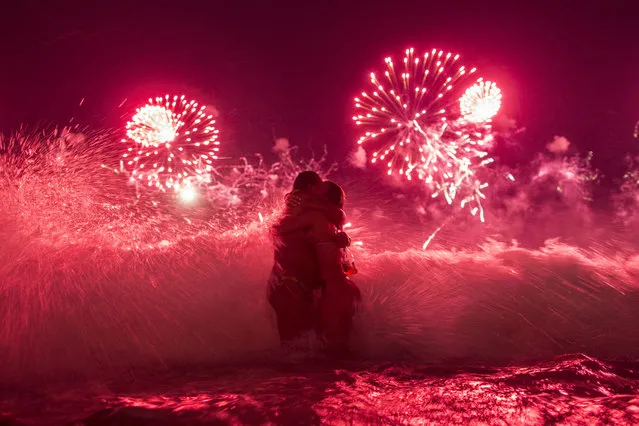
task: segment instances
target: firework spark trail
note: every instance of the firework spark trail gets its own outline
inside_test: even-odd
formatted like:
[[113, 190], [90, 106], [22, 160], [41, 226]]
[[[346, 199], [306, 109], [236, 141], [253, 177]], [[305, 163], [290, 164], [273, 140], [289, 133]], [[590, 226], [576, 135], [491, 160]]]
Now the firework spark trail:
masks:
[[639, 166], [638, 159], [627, 155], [625, 160], [627, 169], [623, 177], [618, 193], [614, 194], [612, 198], [617, 218], [621, 220], [624, 225], [636, 227], [639, 214]]
[[533, 183], [548, 182], [554, 183], [557, 192], [568, 196], [567, 192], [571, 191], [574, 197], [585, 200], [590, 201], [591, 199], [592, 184], [597, 182], [600, 176], [598, 170], [592, 168], [591, 164], [593, 153], [589, 152], [584, 158], [577, 155], [571, 156], [559, 156], [555, 159], [549, 160], [541, 156], [537, 160], [539, 167], [537, 172], [533, 179]]
[[84, 134], [65, 129], [29, 134], [18, 134], [8, 139], [0, 148], [0, 191], [3, 201], [1, 210], [5, 218], [2, 241], [7, 244], [7, 239], [26, 238], [29, 243], [36, 241], [47, 246], [63, 247], [72, 244], [82, 244], [135, 248], [150, 247], [183, 235], [210, 228], [212, 223], [194, 218], [189, 225], [183, 218], [185, 211], [172, 203], [160, 203], [158, 198], [139, 198], [121, 175], [110, 172], [117, 162], [117, 143], [113, 135], [106, 133], [90, 133]]
[[422, 247], [422, 250], [426, 250], [432, 241], [442, 228], [447, 225], [450, 220], [450, 217], [444, 221], [427, 239], [424, 243]]
[[[21, 140], [24, 150], [2, 159], [13, 164], [5, 176], [7, 185], [2, 188], [4, 216], [11, 219], [5, 221], [5, 231], [15, 239], [19, 234], [30, 243], [38, 242], [46, 246], [65, 246], [76, 244], [86, 244], [100, 246], [135, 247], [171, 239], [174, 234], [171, 230], [170, 222], [177, 221], [179, 214], [166, 208], [159, 208], [158, 203], [151, 200], [139, 200], [123, 178], [106, 170], [96, 169], [95, 161], [100, 158], [99, 147], [72, 148], [67, 156], [62, 154], [54, 141], [44, 152], [25, 161], [20, 152], [29, 151], [30, 140]], [[20, 180], [13, 179], [8, 175], [19, 170]], [[42, 138], [36, 138], [33, 143], [43, 144]], [[183, 225], [178, 233], [186, 231]], [[105, 162], [109, 162], [107, 152]]]
[[192, 100], [188, 102], [184, 96], [167, 96], [149, 99], [149, 105], [139, 108], [127, 126], [127, 139], [122, 139], [126, 144], [132, 141], [137, 145], [128, 148], [127, 152], [122, 155], [124, 166], [131, 174], [132, 179], [144, 185], [157, 188], [162, 191], [172, 190], [176, 192], [203, 182], [209, 182], [214, 160], [218, 158], [219, 146], [218, 135], [219, 131], [215, 128], [213, 115], [205, 112], [206, 107]]
[[373, 151], [371, 163], [379, 161], [385, 163], [388, 175], [398, 174], [411, 181], [415, 176], [427, 184], [434, 198], [442, 194], [449, 205], [459, 198], [461, 208], [474, 203], [470, 210], [473, 215], [479, 213], [480, 219], [484, 220], [481, 201], [485, 196], [482, 191], [487, 186], [476, 175], [476, 170], [492, 162], [487, 150], [493, 139], [491, 132], [490, 120], [496, 113], [501, 103], [501, 93], [494, 83], [484, 83], [480, 77], [466, 92], [459, 92], [470, 83], [471, 76], [476, 72], [475, 67], [469, 70], [458, 62], [460, 56], [435, 50], [425, 54], [423, 58], [414, 56], [414, 49], [406, 49], [401, 70], [397, 69], [391, 58], [386, 58], [385, 79], [379, 80], [374, 72], [370, 74], [370, 81], [374, 88], [371, 93], [362, 92], [361, 97], [355, 97], [356, 115], [352, 117], [354, 122], [363, 128], [364, 133], [358, 140], [359, 145], [372, 144], [378, 147]]
[[228, 232], [238, 235], [260, 222], [258, 212], [262, 212], [262, 221], [267, 225], [280, 210], [284, 195], [289, 189], [296, 174], [303, 169], [330, 170], [330, 165], [324, 165], [325, 158], [303, 162], [293, 158], [293, 147], [279, 153], [279, 161], [267, 166], [258, 155], [257, 165], [247, 160], [236, 166], [211, 168], [216, 184], [200, 187], [197, 201], [193, 188], [185, 187], [176, 198], [173, 192], [150, 191], [139, 194], [117, 167], [120, 145], [112, 133], [71, 131], [66, 129], [17, 134], [0, 142], [0, 213], [5, 219], [0, 231], [0, 243], [8, 244], [11, 239], [18, 246], [26, 243], [51, 247], [65, 247], [71, 245], [86, 245], [138, 251], [164, 249], [184, 241], [214, 233], [221, 236]]

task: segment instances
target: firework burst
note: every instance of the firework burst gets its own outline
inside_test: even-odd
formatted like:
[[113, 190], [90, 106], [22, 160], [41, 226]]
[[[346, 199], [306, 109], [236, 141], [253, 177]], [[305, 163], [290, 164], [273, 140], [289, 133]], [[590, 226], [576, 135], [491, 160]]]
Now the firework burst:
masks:
[[124, 167], [129, 170], [134, 181], [150, 187], [156, 187], [162, 191], [172, 190], [176, 192], [180, 192], [196, 184], [210, 180], [210, 175], [219, 150], [218, 131], [215, 127], [213, 116], [205, 111], [206, 107], [194, 101], [187, 101], [185, 96], [167, 96], [150, 99], [148, 104], [138, 109], [130, 122], [127, 123], [127, 138], [122, 141], [128, 143], [134, 142], [135, 146], [129, 147], [122, 157]]
[[461, 113], [464, 119], [470, 122], [475, 123], [489, 122], [497, 113], [500, 109], [502, 96], [501, 91], [494, 82], [486, 81], [479, 81], [474, 85], [467, 89], [463, 96], [460, 99], [460, 107]]
[[458, 65], [459, 55], [434, 50], [421, 57], [414, 57], [414, 49], [406, 49], [406, 55], [398, 67], [389, 56], [385, 59], [386, 69], [381, 81], [374, 72], [370, 74], [370, 81], [373, 86], [372, 93], [362, 92], [361, 97], [355, 98], [355, 106], [358, 113], [353, 118], [356, 124], [364, 129], [364, 134], [358, 139], [358, 145], [370, 142], [380, 147], [372, 153], [372, 162], [386, 162], [389, 176], [395, 171], [410, 178], [410, 171], [419, 163], [423, 153], [422, 142], [425, 136], [424, 129], [434, 125], [441, 130], [446, 121], [452, 118], [452, 110], [456, 100], [453, 88], [456, 83], [475, 73], [476, 69], [467, 70], [465, 66]]
[[396, 174], [411, 180], [416, 178], [425, 182], [435, 198], [442, 193], [449, 205], [456, 199], [460, 199], [460, 206], [475, 204], [471, 209], [472, 214], [479, 212], [482, 219], [481, 199], [485, 197], [481, 190], [487, 185], [476, 178], [476, 169], [493, 161], [488, 155], [487, 149], [492, 140], [490, 118], [496, 114], [500, 104], [501, 94], [494, 83], [483, 83], [482, 79], [474, 77], [476, 68], [468, 68], [460, 63], [460, 55], [433, 50], [422, 56], [415, 56], [412, 48], [406, 50], [405, 55], [398, 67], [390, 57], [385, 59], [386, 69], [381, 79], [374, 73], [370, 73], [371, 92], [364, 92], [355, 99], [356, 114], [353, 118], [354, 122], [364, 130], [357, 144], [374, 146], [371, 163], [381, 162], [386, 165], [388, 176]]

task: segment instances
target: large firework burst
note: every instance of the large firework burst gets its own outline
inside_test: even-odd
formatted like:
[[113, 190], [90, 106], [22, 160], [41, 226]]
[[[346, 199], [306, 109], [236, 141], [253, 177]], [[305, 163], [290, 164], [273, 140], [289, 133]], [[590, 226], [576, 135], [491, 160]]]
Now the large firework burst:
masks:
[[358, 141], [359, 145], [373, 145], [372, 163], [381, 162], [386, 165], [388, 175], [398, 174], [409, 180], [416, 178], [424, 181], [431, 190], [434, 197], [443, 194], [449, 204], [459, 198], [462, 207], [475, 200], [477, 205], [470, 209], [473, 214], [481, 211], [482, 190], [486, 185], [475, 176], [476, 169], [492, 161], [488, 155], [487, 149], [492, 139], [489, 122], [500, 106], [501, 94], [494, 83], [484, 83], [482, 79], [475, 76], [476, 68], [468, 68], [460, 62], [460, 55], [435, 49], [421, 56], [415, 56], [412, 48], [406, 50], [400, 65], [396, 65], [390, 57], [385, 59], [386, 69], [381, 79], [374, 73], [370, 74], [371, 91], [355, 98], [356, 115], [352, 119], [365, 131]]
[[134, 143], [123, 155], [124, 167], [130, 170], [132, 179], [145, 185], [155, 187], [163, 191], [170, 190], [177, 192], [200, 182], [209, 180], [214, 161], [219, 150], [218, 131], [214, 125], [213, 115], [205, 112], [206, 107], [194, 101], [187, 101], [185, 96], [167, 96], [150, 99], [148, 104], [138, 109], [130, 122], [126, 123], [127, 137], [123, 142]]

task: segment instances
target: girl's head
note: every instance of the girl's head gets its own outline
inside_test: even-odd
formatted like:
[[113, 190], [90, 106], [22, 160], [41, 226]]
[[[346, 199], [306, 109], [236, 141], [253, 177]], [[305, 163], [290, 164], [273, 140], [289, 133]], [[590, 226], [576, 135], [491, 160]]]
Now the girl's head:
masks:
[[324, 195], [329, 202], [334, 205], [340, 208], [343, 208], [345, 200], [345, 194], [342, 188], [337, 184], [331, 181], [324, 181], [325, 191]]

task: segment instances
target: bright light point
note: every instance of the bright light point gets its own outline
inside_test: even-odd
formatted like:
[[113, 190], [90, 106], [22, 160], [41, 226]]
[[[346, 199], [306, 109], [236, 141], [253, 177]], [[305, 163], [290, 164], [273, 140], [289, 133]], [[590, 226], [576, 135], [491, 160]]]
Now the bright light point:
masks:
[[[175, 134], [172, 128], [164, 128], [159, 132], [158, 136], [158, 140], [165, 143], [170, 142], [174, 140], [176, 135]], [[167, 144], [167, 148], [170, 148], [170, 145]]]
[[196, 198], [197, 194], [194, 188], [193, 188], [189, 186], [182, 188], [179, 192], [179, 196], [180, 200], [184, 202], [189, 203], [193, 202]]

